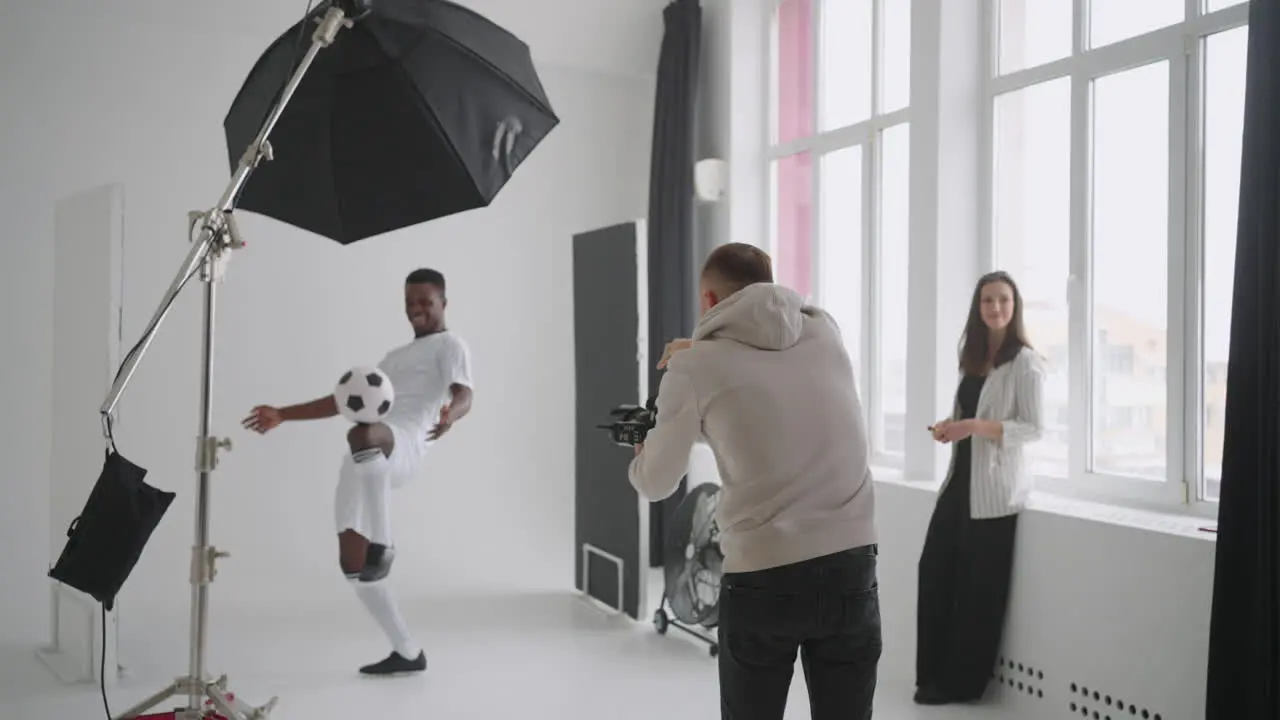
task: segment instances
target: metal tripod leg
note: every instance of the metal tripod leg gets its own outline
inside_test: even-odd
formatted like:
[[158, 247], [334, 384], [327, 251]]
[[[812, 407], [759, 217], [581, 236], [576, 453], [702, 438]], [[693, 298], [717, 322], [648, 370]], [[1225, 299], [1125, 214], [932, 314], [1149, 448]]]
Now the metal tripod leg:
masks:
[[176, 681], [168, 687], [158, 692], [117, 716], [115, 720], [132, 720], [143, 713], [157, 706], [164, 701], [181, 693], [186, 693], [187, 685], [185, 678]]
[[132, 720], [157, 707], [170, 698], [183, 696], [200, 698], [197, 709], [187, 708], [175, 711], [175, 720], [205, 720], [216, 713], [227, 720], [266, 720], [279, 699], [273, 698], [267, 703], [258, 707], [249, 705], [227, 690], [227, 679], [225, 675], [212, 683], [193, 683], [190, 678], [180, 678], [169, 686], [117, 716], [114, 720]]
[[277, 698], [273, 698], [264, 705], [257, 707], [251, 706], [226, 691], [225, 676], [217, 683], [209, 685], [206, 689], [206, 693], [214, 707], [228, 720], [266, 720], [277, 703]]

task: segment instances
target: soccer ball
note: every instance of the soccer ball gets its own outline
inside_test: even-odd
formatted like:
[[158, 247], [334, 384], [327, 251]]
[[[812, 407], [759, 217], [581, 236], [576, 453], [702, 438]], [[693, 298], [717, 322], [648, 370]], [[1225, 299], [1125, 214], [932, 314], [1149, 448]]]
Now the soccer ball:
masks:
[[334, 392], [335, 400], [340, 414], [349, 421], [359, 424], [371, 424], [381, 422], [390, 410], [394, 402], [394, 391], [390, 379], [381, 370], [371, 367], [357, 367], [349, 370], [339, 380]]

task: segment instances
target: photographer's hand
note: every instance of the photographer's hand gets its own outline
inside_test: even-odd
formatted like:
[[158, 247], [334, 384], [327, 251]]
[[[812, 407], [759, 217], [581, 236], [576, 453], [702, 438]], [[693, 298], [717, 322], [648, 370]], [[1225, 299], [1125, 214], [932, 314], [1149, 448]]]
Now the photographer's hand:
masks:
[[677, 369], [669, 369], [661, 379], [656, 400], [656, 424], [645, 434], [643, 444], [634, 446], [635, 455], [630, 464], [628, 475], [631, 482], [641, 496], [651, 501], [662, 500], [674, 493], [687, 472], [692, 448], [702, 431], [702, 422], [693, 385], [688, 375], [682, 373], [677, 363]]

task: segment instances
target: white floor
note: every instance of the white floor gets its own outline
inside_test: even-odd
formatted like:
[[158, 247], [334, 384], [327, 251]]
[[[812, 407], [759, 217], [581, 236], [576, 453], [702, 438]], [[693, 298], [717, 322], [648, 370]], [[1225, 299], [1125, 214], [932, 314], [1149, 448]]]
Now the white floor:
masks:
[[[515, 717], [597, 720], [705, 720], [718, 717], [716, 666], [705, 645], [676, 635], [658, 636], [650, 625], [609, 618], [568, 592], [431, 597], [406, 602], [406, 615], [426, 646], [431, 666], [424, 677], [375, 681], [359, 679], [353, 671], [359, 664], [379, 658], [385, 651], [379, 633], [352, 598], [319, 599], [315, 605], [267, 615], [215, 606], [211, 626], [210, 671], [229, 674], [232, 689], [255, 704], [280, 695], [273, 720], [323, 720], [406, 717], [458, 720]], [[0, 646], [0, 717], [9, 720], [85, 720], [106, 715], [96, 687], [61, 688], [35, 657], [33, 647]], [[187, 634], [183, 618], [174, 616], [143, 627], [141, 619], [125, 617], [121, 653], [131, 673], [109, 696], [113, 712], [120, 712], [184, 672]], [[928, 709], [911, 706], [910, 688], [887, 679], [881, 685], [875, 717], [884, 720], [987, 717], [982, 708]], [[808, 719], [802, 677], [797, 674], [787, 718]]]

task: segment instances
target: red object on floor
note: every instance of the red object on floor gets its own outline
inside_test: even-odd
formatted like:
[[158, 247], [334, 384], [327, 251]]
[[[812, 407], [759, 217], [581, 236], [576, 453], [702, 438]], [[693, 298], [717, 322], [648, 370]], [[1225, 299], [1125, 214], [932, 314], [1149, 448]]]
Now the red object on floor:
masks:
[[[138, 715], [136, 720], [174, 720], [178, 715], [177, 711], [171, 712], [162, 712], [156, 715]], [[205, 720], [227, 720], [222, 715], [215, 714], [205, 716]]]

